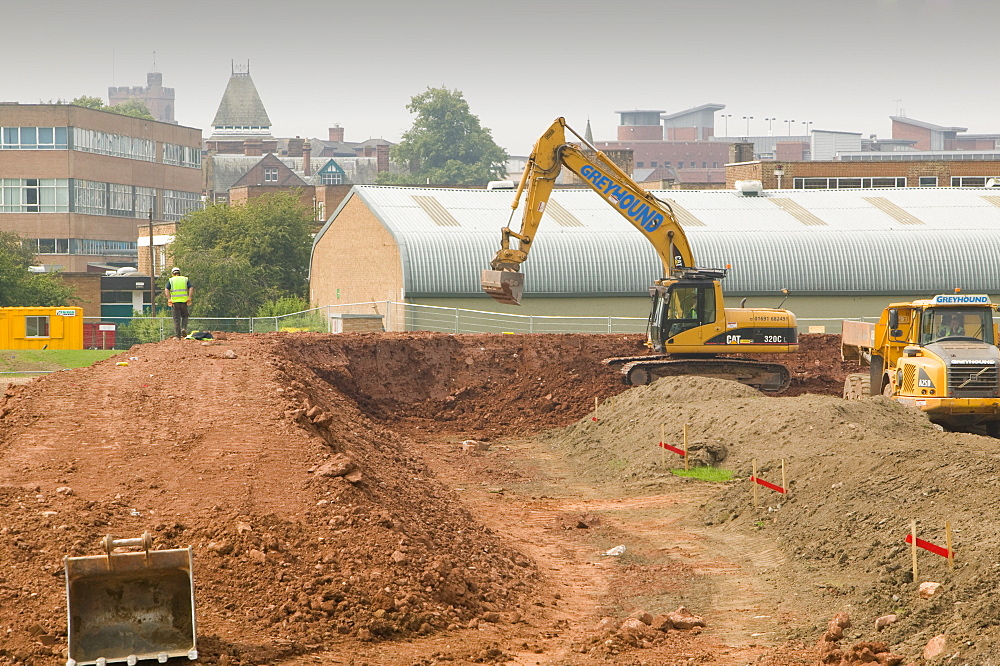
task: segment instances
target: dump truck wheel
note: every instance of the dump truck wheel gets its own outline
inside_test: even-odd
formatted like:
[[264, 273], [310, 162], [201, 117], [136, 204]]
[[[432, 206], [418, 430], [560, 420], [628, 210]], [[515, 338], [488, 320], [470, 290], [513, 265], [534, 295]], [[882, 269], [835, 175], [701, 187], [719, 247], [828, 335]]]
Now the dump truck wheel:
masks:
[[883, 387], [882, 391], [882, 395], [886, 397], [891, 397], [894, 393], [892, 384], [889, 382]]
[[846, 376], [843, 394], [844, 399], [851, 400], [860, 400], [870, 396], [870, 378], [867, 374], [855, 373]]

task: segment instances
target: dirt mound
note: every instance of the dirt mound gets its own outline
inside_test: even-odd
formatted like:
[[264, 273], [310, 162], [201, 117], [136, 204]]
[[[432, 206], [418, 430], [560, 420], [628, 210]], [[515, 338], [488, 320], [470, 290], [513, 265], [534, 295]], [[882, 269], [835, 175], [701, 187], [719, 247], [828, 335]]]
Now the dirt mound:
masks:
[[[774, 400], [742, 384], [712, 378], [683, 377], [667, 378], [609, 398], [592, 413], [566, 429], [550, 435], [552, 446], [580, 459], [586, 472], [595, 477], [648, 486], [665, 477], [677, 456], [666, 457], [657, 444], [663, 437], [668, 444], [680, 447], [686, 423], [690, 450], [710, 449], [725, 456], [723, 466], [743, 472], [755, 458], [763, 462], [830, 451], [831, 443], [840, 439], [884, 439], [887, 432], [898, 438], [921, 437], [940, 433], [922, 414], [881, 398], [857, 403], [830, 396], [805, 395]], [[712, 453], [716, 463], [724, 460], [718, 453]]]
[[478, 438], [532, 432], [540, 428], [567, 423], [592, 409], [595, 397], [600, 400], [628, 389], [622, 382], [620, 374], [600, 362], [607, 357], [641, 352], [642, 335], [451, 335], [413, 333], [399, 336], [378, 334], [333, 338], [326, 336], [300, 336], [283, 341], [285, 353], [307, 365], [323, 380], [357, 403], [360, 409], [376, 420], [392, 423], [394, 428], [421, 427], [446, 428]]
[[[223, 653], [257, 662], [311, 649], [340, 633], [367, 639], [427, 632], [517, 608], [535, 577], [533, 565], [473, 520], [452, 492], [434, 480], [405, 438], [367, 418], [352, 401], [301, 363], [310, 346], [300, 338], [282, 345], [282, 336], [245, 336], [221, 346], [177, 341], [132, 348], [126, 366], [116, 365], [121, 356], [86, 369], [59, 373], [10, 390], [0, 406], [0, 557], [6, 564], [0, 574], [0, 625], [9, 629], [0, 652], [16, 662], [57, 653], [65, 644], [39, 645], [35, 627], [60, 638], [65, 613], [61, 563], [63, 555], [96, 554], [102, 535], [135, 536], [149, 530], [160, 548], [194, 546], [202, 654], [209, 661]], [[410, 367], [411, 385], [421, 384], [422, 374]], [[412, 347], [437, 342], [415, 339]], [[381, 376], [391, 385], [392, 372]]]
[[[678, 456], [663, 454], [656, 444], [664, 427], [668, 443], [679, 446], [682, 425], [687, 423], [691, 448], [725, 452], [720, 466], [734, 470], [738, 479], [702, 508], [705, 524], [769, 533], [806, 575], [814, 575], [832, 610], [849, 611], [858, 621], [852, 640], [873, 640], [875, 618], [893, 612], [900, 621], [876, 635], [904, 653], [918, 655], [930, 637], [945, 632], [971, 663], [982, 663], [1000, 647], [1000, 596], [993, 592], [1000, 581], [994, 555], [1000, 545], [996, 518], [1000, 503], [995, 488], [1000, 476], [1000, 459], [996, 455], [996, 440], [974, 435], [943, 432], [918, 412], [881, 397], [851, 402], [828, 396], [805, 395], [779, 400], [764, 398], [737, 384], [711, 378], [666, 378], [612, 398], [570, 426], [547, 434], [548, 445], [571, 457], [592, 478], [653, 491], [669, 482], [667, 467], [681, 467]], [[955, 570], [948, 570], [945, 558], [920, 550], [918, 581], [912, 581], [909, 545], [904, 542], [912, 520], [918, 520], [920, 538], [944, 547], [946, 521], [951, 523], [957, 555]], [[789, 491], [785, 496], [760, 489], [762, 507], [754, 509], [748, 479], [753, 459], [757, 461], [759, 477], [781, 483], [781, 460], [785, 460]], [[943, 592], [929, 600], [919, 599], [916, 586], [926, 579], [944, 583]]]

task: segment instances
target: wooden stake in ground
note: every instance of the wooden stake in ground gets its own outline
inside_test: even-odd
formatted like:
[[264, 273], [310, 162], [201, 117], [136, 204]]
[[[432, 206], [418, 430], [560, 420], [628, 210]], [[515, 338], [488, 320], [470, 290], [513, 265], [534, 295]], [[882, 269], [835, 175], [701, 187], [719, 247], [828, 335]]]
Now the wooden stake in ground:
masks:
[[[661, 459], [661, 467], [665, 467], [665, 448], [660, 445]], [[665, 432], [665, 424], [661, 424], [661, 433], [660, 442], [661, 444], [665, 443], [665, 438], [664, 440]]]
[[946, 533], [946, 549], [948, 554], [947, 556], [949, 569], [954, 569], [954, 554], [952, 548], [952, 535], [949, 521], [946, 521], [945, 525]]
[[683, 427], [683, 443], [684, 457], [684, 467], [686, 471], [689, 469], [688, 456], [688, 424], [685, 423]]
[[751, 481], [754, 507], [759, 508], [757, 484], [756, 482], [757, 474], [757, 462], [755, 458], [752, 462], [752, 476]]
[[913, 582], [917, 583], [918, 576], [917, 561], [917, 535], [916, 528], [917, 522], [915, 519], [911, 521], [911, 529], [912, 545], [911, 550], [912, 566]]
[[788, 487], [786, 474], [785, 459], [781, 459], [782, 479], [782, 483], [781, 485], [784, 490], [784, 493], [787, 498], [788, 491]]

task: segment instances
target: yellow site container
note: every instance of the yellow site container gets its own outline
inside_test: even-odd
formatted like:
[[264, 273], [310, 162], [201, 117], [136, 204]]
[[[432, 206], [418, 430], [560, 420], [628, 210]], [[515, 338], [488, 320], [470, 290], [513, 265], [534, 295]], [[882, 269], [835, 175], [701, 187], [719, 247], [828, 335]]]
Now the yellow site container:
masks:
[[83, 333], [84, 329], [83, 312], [82, 307], [0, 307], [0, 349], [83, 349]]

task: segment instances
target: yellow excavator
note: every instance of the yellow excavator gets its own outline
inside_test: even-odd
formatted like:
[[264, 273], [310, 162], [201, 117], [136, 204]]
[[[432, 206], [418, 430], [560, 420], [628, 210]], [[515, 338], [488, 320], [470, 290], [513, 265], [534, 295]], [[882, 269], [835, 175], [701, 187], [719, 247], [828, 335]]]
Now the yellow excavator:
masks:
[[[561, 167], [571, 170], [648, 239], [661, 259], [664, 275], [650, 287], [652, 305], [647, 332], [651, 354], [606, 359], [607, 364], [621, 368], [626, 384], [643, 385], [663, 376], [692, 375], [719, 377], [738, 381], [768, 392], [781, 392], [790, 385], [790, 373], [784, 365], [740, 358], [719, 357], [723, 354], [772, 354], [798, 351], [796, 318], [791, 312], [778, 308], [725, 308], [721, 283], [729, 268], [715, 269], [698, 268], [686, 236], [669, 205], [641, 188], [620, 168], [559, 118], [537, 140], [516, 191], [512, 207], [515, 211], [526, 192], [526, 203], [519, 231], [503, 227], [500, 249], [491, 262], [491, 269], [482, 271], [481, 284], [485, 292], [501, 303], [519, 305], [525, 282], [519, 266], [527, 259]], [[567, 129], [590, 150], [566, 141]], [[516, 248], [511, 248], [511, 238], [519, 242]]]

